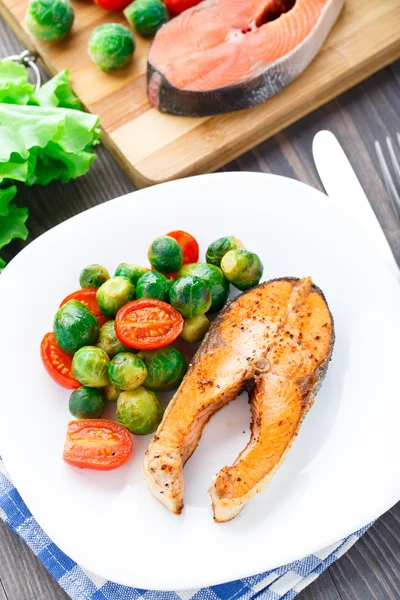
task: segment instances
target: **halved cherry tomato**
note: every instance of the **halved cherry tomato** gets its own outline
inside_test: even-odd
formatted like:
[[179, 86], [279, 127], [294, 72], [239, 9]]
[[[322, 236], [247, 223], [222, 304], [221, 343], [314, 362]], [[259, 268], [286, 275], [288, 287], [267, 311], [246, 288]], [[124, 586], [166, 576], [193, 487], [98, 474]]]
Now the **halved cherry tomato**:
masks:
[[199, 4], [201, 0], [165, 0], [165, 3], [169, 12], [172, 17], [179, 14], [185, 10]]
[[102, 8], [103, 8], [107, 10], [122, 10], [128, 6], [131, 2], [133, 0], [95, 0], [95, 3]]
[[182, 250], [183, 256], [183, 264], [187, 264], [194, 263], [198, 262], [199, 258], [199, 246], [195, 238], [190, 234], [184, 231], [180, 230], [176, 230], [171, 232], [166, 235], [175, 239], [178, 243]]
[[76, 300], [80, 302], [89, 309], [96, 318], [100, 327], [106, 322], [110, 320], [107, 316], [103, 314], [97, 302], [96, 296], [98, 288], [85, 288], [76, 291], [67, 296], [61, 303], [60, 307], [70, 300]]
[[64, 352], [57, 346], [53, 333], [47, 333], [42, 340], [40, 350], [42, 360], [45, 367], [49, 374], [57, 383], [66, 388], [71, 389], [76, 389], [82, 386], [73, 376], [71, 367], [72, 363], [72, 356], [70, 356]]
[[182, 315], [171, 306], [163, 301], [151, 298], [143, 298], [128, 303], [119, 310], [115, 319], [115, 329], [118, 339], [125, 345], [137, 349], [149, 350], [159, 348], [167, 345], [174, 341], [180, 334], [182, 330], [184, 321]]
[[132, 450], [132, 439], [128, 430], [118, 423], [103, 419], [72, 420], [68, 425], [66, 439], [63, 452], [63, 460], [73, 466], [98, 470], [110, 470], [122, 466], [128, 459]]

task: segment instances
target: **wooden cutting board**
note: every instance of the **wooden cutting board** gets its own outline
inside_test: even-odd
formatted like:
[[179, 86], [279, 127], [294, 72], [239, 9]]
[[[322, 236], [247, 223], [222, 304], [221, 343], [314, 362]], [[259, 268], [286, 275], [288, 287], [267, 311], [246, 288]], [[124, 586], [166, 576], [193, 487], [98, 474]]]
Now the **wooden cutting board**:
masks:
[[126, 23], [122, 13], [112, 13], [101, 9], [90, 0], [77, 0], [73, 1], [76, 17], [72, 31], [64, 40], [54, 43], [43, 42], [30, 35], [24, 27], [23, 22], [28, 0], [0, 0], [0, 13], [28, 48], [38, 52], [45, 67], [52, 75], [67, 67], [71, 70], [73, 88], [89, 111], [99, 114], [104, 132], [102, 140], [137, 186], [141, 187], [184, 176], [213, 171], [255, 145], [307, 114], [394, 60], [400, 56], [400, 0], [346, 0], [345, 8], [318, 56], [302, 75], [281, 93], [259, 106], [239, 112], [204, 118], [187, 118], [162, 114], [150, 106], [146, 94], [146, 58], [149, 42], [137, 35], [137, 47], [132, 64], [113, 74], [106, 74], [97, 69], [87, 55], [87, 44], [91, 31], [98, 25], [105, 22], [117, 22]]

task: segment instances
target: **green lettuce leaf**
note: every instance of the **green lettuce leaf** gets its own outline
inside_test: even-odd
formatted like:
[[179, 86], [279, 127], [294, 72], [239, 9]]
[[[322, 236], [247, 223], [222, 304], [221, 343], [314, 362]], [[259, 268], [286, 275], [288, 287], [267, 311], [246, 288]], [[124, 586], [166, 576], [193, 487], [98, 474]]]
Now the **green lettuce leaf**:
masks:
[[83, 106], [71, 89], [69, 75], [69, 70], [65, 69], [51, 79], [40, 88], [36, 95], [41, 107], [53, 107], [68, 108], [83, 111]]
[[[26, 207], [20, 208], [11, 203], [17, 192], [16, 185], [5, 189], [0, 189], [0, 249], [10, 243], [12, 239], [17, 238], [24, 240], [26, 240], [28, 236], [28, 230], [25, 224], [28, 217], [28, 210]], [[0, 271], [5, 267], [5, 261], [0, 256]]]
[[6, 179], [24, 180], [28, 185], [37, 184], [45, 185], [56, 178], [65, 182], [85, 174], [95, 158], [92, 148], [98, 141], [100, 135], [99, 120], [97, 116], [71, 109], [63, 109], [56, 107], [25, 106], [0, 104], [0, 137], [2, 141], [0, 148], [0, 183]]
[[4, 62], [0, 62], [0, 102], [10, 104], [16, 104], [21, 105], [32, 104], [37, 105], [39, 104], [34, 91], [34, 87], [28, 80], [28, 74], [26, 68], [21, 64], [14, 63], [13, 61], [6, 61]]

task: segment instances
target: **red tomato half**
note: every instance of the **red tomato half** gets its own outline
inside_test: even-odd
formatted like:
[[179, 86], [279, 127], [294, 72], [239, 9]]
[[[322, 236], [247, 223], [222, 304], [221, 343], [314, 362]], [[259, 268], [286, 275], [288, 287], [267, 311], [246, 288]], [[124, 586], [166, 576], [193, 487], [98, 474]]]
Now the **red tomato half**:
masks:
[[82, 386], [73, 376], [71, 367], [72, 363], [72, 356], [70, 356], [64, 352], [57, 346], [53, 333], [47, 333], [42, 340], [40, 350], [42, 360], [45, 367], [49, 374], [57, 383], [66, 388], [71, 389], [76, 389]]
[[165, 0], [165, 3], [169, 12], [172, 17], [179, 14], [185, 10], [199, 4], [201, 0]]
[[110, 320], [107, 316], [103, 314], [97, 302], [96, 296], [98, 288], [85, 288], [76, 291], [72, 293], [65, 298], [60, 305], [60, 307], [70, 300], [76, 300], [80, 302], [89, 309], [92, 313], [97, 319], [100, 327], [106, 322]]
[[73, 466], [98, 470], [110, 470], [122, 466], [128, 459], [132, 450], [132, 439], [127, 429], [118, 423], [103, 419], [85, 419], [69, 421], [63, 455], [63, 460]]
[[163, 301], [151, 298], [143, 298], [128, 303], [119, 310], [115, 319], [115, 329], [117, 337], [124, 345], [137, 349], [149, 350], [163, 347], [173, 342], [180, 334], [182, 330], [184, 321], [182, 315], [171, 306]]
[[128, 6], [131, 2], [133, 0], [95, 0], [95, 3], [102, 8], [103, 8], [107, 10], [122, 10]]
[[167, 234], [167, 236], [174, 238], [178, 243], [182, 250], [183, 256], [183, 264], [189, 264], [198, 262], [199, 258], [199, 246], [195, 238], [190, 234], [186, 232], [181, 230], [176, 230], [178, 231], [173, 231]]

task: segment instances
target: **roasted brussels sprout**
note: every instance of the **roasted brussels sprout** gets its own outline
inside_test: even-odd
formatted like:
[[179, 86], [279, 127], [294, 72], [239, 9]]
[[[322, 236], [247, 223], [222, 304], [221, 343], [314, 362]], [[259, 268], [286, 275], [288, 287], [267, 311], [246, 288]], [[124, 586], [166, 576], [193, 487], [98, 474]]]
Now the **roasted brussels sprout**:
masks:
[[123, 11], [125, 16], [132, 27], [141, 35], [146, 36], [153, 36], [161, 26], [168, 21], [168, 12], [164, 3], [160, 0], [135, 0]]
[[230, 282], [233, 285], [240, 290], [244, 291], [258, 284], [263, 274], [263, 264], [256, 254], [243, 249], [230, 250], [223, 258], [221, 262], [221, 267], [224, 274]]
[[169, 298], [169, 294], [170, 284], [164, 275], [156, 271], [148, 271], [141, 276], [137, 283], [136, 290], [136, 299], [151, 297], [149, 298], [155, 298], [163, 301], [168, 302]]
[[121, 392], [118, 388], [116, 388], [113, 384], [109, 383], [104, 387], [102, 389], [103, 394], [106, 401], [112, 402], [116, 402]]
[[219, 267], [222, 259], [225, 254], [229, 251], [233, 249], [243, 249], [245, 248], [241, 241], [237, 238], [233, 236], [226, 236], [218, 239], [213, 242], [208, 246], [206, 254], [206, 262], [215, 265]]
[[209, 312], [213, 313], [221, 309], [228, 297], [229, 293], [229, 283], [225, 277], [221, 269], [217, 266], [205, 263], [191, 263], [183, 266], [178, 273], [178, 278], [186, 275], [190, 275], [198, 277], [206, 283], [210, 289], [212, 298], [212, 303]]
[[119, 69], [124, 66], [130, 61], [135, 48], [135, 39], [131, 31], [123, 25], [115, 23], [106, 23], [95, 28], [90, 37], [88, 48], [89, 55], [93, 62], [102, 70], [107, 72]]
[[121, 390], [133, 390], [143, 384], [147, 376], [147, 369], [145, 363], [133, 353], [129, 352], [123, 352], [116, 355], [109, 364], [108, 371], [110, 382], [116, 387]]
[[25, 23], [29, 31], [37, 37], [43, 40], [58, 40], [65, 36], [71, 29], [74, 19], [74, 11], [70, 0], [30, 0], [25, 17]]
[[69, 354], [73, 354], [78, 350], [84, 346], [96, 343], [100, 331], [98, 323], [96, 318], [82, 303], [75, 300], [70, 300], [59, 309], [55, 316], [53, 326], [53, 331], [56, 342], [60, 349]]
[[106, 281], [97, 291], [97, 302], [102, 312], [109, 317], [115, 317], [116, 314], [121, 307], [133, 299], [135, 295], [135, 288], [128, 278], [120, 276], [116, 276]]
[[105, 352], [100, 348], [93, 346], [87, 346], [80, 348], [75, 354], [72, 361], [72, 372], [75, 378], [83, 385], [89, 387], [104, 387], [109, 383], [108, 374], [108, 367], [110, 360], [106, 352]]
[[101, 391], [96, 388], [83, 386], [72, 392], [69, 401], [69, 411], [76, 419], [85, 419], [98, 418], [102, 415], [104, 408], [104, 399]]
[[154, 240], [150, 246], [148, 252], [148, 258], [151, 265], [159, 272], [168, 274], [176, 272], [181, 268], [183, 259], [182, 251], [178, 243], [174, 238], [167, 236], [162, 236]]
[[131, 351], [131, 349], [123, 345], [118, 339], [116, 335], [114, 324], [113, 320], [106, 322], [101, 328], [97, 344], [97, 346], [105, 351], [111, 359], [117, 354], [121, 352], [127, 351]]
[[176, 280], [172, 286], [170, 292], [170, 297], [171, 305], [177, 310], [186, 318], [200, 315], [205, 313], [210, 309], [212, 301], [211, 291], [206, 282], [195, 276], [189, 275], [185, 275]]
[[99, 287], [106, 281], [111, 278], [106, 268], [98, 264], [93, 264], [84, 268], [81, 273], [79, 278], [81, 288], [86, 288]]
[[169, 346], [155, 350], [141, 351], [137, 355], [146, 365], [148, 374], [142, 386], [153, 391], [166, 391], [178, 388], [186, 372], [186, 363], [183, 354], [173, 347]]
[[129, 430], [132, 434], [144, 435], [151, 434], [156, 430], [162, 419], [163, 413], [163, 409], [155, 393], [142, 387], [140, 387], [132, 391], [125, 391], [120, 393], [117, 403], [116, 417], [118, 422]]
[[185, 319], [183, 328], [181, 334], [181, 338], [190, 343], [197, 343], [201, 341], [208, 330], [210, 326], [210, 322], [205, 315], [201, 315], [186, 319]]
[[125, 263], [121, 263], [117, 268], [115, 272], [114, 276], [123, 276], [128, 278], [135, 287], [137, 282], [141, 276], [145, 273], [149, 271], [149, 269], [144, 267], [139, 266], [132, 264]]

